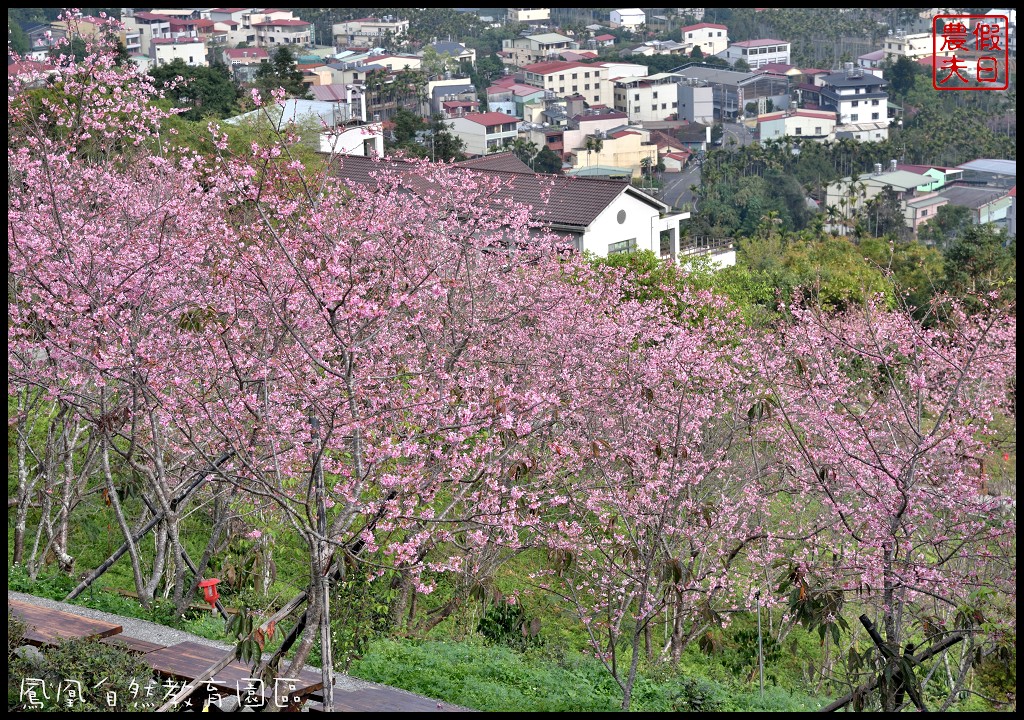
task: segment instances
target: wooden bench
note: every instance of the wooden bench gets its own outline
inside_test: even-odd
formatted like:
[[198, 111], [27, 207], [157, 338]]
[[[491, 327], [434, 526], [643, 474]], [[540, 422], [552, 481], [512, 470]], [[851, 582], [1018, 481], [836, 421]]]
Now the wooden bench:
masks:
[[[237, 660], [230, 663], [212, 678], [207, 678], [198, 686], [195, 694], [203, 699], [196, 703], [194, 697], [192, 707], [200, 710], [206, 698], [216, 695], [238, 697], [244, 706], [260, 707], [271, 702], [279, 702], [282, 708], [298, 709], [312, 693], [322, 688], [322, 677], [320, 673], [304, 671], [296, 678], [282, 678], [267, 688], [252, 678], [253, 669]], [[226, 654], [226, 650], [189, 641], [152, 651], [143, 656], [143, 660], [160, 675], [185, 682], [197, 679]], [[284, 692], [278, 699], [278, 688]]]
[[36, 646], [52, 646], [69, 639], [101, 639], [122, 633], [122, 626], [108, 622], [89, 618], [9, 598], [9, 609], [26, 624], [25, 641]]

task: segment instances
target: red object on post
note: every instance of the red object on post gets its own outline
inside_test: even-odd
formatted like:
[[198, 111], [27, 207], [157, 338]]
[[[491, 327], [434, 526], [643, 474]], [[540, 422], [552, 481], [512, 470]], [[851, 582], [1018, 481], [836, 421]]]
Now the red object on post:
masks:
[[215, 609], [219, 596], [219, 594], [216, 586], [221, 581], [215, 577], [210, 579], [204, 579], [198, 583], [198, 587], [202, 589], [205, 601], [209, 603], [211, 607], [211, 610]]

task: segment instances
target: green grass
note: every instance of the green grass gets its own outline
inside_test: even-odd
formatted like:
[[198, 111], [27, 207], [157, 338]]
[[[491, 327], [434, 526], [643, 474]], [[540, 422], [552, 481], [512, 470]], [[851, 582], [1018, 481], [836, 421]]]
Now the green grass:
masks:
[[[369, 653], [352, 665], [351, 674], [357, 677], [394, 686], [441, 700], [483, 711], [603, 712], [620, 710], [622, 691], [604, 668], [594, 659], [575, 653], [567, 654], [561, 662], [555, 662], [532, 650], [523, 653], [477, 641], [451, 642], [374, 641]], [[662, 673], [658, 679], [640, 675], [635, 686], [631, 710], [653, 712], [676, 711], [813, 711], [826, 702], [777, 687], [766, 688], [763, 701], [757, 689], [738, 688], [691, 674]]]

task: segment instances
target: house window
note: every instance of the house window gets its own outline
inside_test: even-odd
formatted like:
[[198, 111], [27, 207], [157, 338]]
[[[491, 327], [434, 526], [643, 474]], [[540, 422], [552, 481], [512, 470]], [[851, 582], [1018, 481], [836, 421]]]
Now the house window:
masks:
[[852, 114], [851, 117], [851, 122], [858, 122], [859, 120], [859, 114]]
[[600, 100], [599, 96], [598, 95], [594, 95], [593, 98], [594, 102], [599, 102]]
[[590, 73], [585, 71], [584, 76], [585, 79], [590, 77]]
[[671, 105], [673, 109], [677, 108], [677, 102], [672, 102]]
[[852, 100], [852, 107], [858, 107], [859, 105], [859, 101], [854, 100], [853, 102]]
[[558, 79], [564, 81], [565, 77], [564, 74], [560, 74]]
[[658, 94], [655, 90], [655, 92], [653, 92], [652, 97], [653, 99], [657, 99], [658, 98]]
[[879, 104], [879, 100], [875, 99], [871, 101], [872, 106], [878, 106]]
[[578, 87], [577, 85], [573, 85], [572, 88], [573, 93], [575, 93], [578, 91]]
[[921, 215], [922, 217], [927, 216], [928, 212], [928, 209], [923, 209], [921, 213]]
[[795, 134], [798, 135], [802, 135], [802, 129], [801, 127], [797, 127], [796, 129], [795, 127]]
[[878, 120], [879, 118], [879, 113], [876, 112], [871, 115], [872, 120]]
[[667, 109], [667, 105], [666, 103], [662, 103], [661, 105], [661, 109], [663, 110]]
[[577, 73], [572, 73], [572, 78], [570, 78], [574, 80], [577, 79], [578, 75]]
[[819, 135], [819, 137], [822, 133], [822, 129], [821, 126], [816, 126], [815, 129], [815, 135]]
[[636, 250], [636, 241], [635, 237], [630, 239], [609, 244], [608, 249], [608, 255], [633, 252]]
[[559, 87], [559, 92], [560, 94], [564, 94], [565, 90], [564, 86], [560, 86], [562, 87]]
[[638, 92], [634, 96], [634, 100], [637, 101], [639, 101], [640, 100], [640, 96]]
[[658, 107], [657, 104], [652, 104], [651, 109], [653, 111], [657, 111]]

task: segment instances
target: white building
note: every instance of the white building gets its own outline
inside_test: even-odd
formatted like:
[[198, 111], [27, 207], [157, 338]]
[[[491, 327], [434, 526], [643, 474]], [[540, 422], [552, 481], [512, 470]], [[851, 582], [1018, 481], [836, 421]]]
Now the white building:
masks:
[[[690, 217], [689, 213], [676, 213], [667, 205], [625, 182], [591, 178], [543, 175], [522, 171], [503, 171], [476, 167], [464, 170], [499, 180], [492, 195], [496, 201], [522, 204], [532, 209], [532, 219], [537, 220], [545, 229], [563, 236], [578, 252], [588, 252], [601, 257], [623, 252], [651, 250], [659, 257], [683, 262], [692, 256], [684, 257], [685, 249], [680, 247], [681, 224]], [[385, 164], [362, 157], [353, 157], [331, 168], [341, 179], [361, 185], [380, 186], [379, 170], [392, 166], [403, 178], [404, 189], [415, 196], [423, 193], [424, 183], [417, 177], [423, 170], [414, 163]], [[727, 260], [720, 264], [735, 264], [734, 254], [731, 263]]]
[[569, 37], [558, 33], [540, 33], [503, 40], [501, 56], [504, 64], [520, 67], [549, 60], [558, 56], [565, 51], [579, 49], [579, 44]]
[[863, 141], [879, 141], [887, 139], [889, 126], [887, 84], [883, 79], [857, 68], [849, 67], [845, 72], [835, 73], [822, 78], [822, 88], [820, 92], [821, 106], [835, 112], [837, 116], [835, 131], [837, 138], [850, 138]]
[[713, 89], [710, 85], [691, 79], [677, 83], [677, 119], [709, 125], [714, 124], [714, 104]]
[[171, 38], [170, 17], [163, 15], [156, 14], [149, 12], [135, 12], [130, 15], [125, 14], [122, 18], [126, 33], [134, 40], [130, 50], [151, 58], [150, 45], [153, 38]]
[[384, 144], [383, 127], [381, 123], [370, 123], [366, 124], [348, 127], [342, 126], [320, 133], [320, 151], [336, 155], [351, 155], [367, 157], [384, 157]]
[[465, 152], [469, 155], [484, 155], [497, 150], [518, 137], [519, 118], [499, 112], [488, 112], [486, 113], [472, 113], [450, 119], [448, 123], [453, 133], [465, 142]]
[[270, 58], [268, 51], [263, 48], [249, 48], [235, 49], [224, 49], [222, 52], [222, 59], [225, 65], [233, 68], [239, 66], [256, 65], [269, 62]]
[[311, 32], [312, 26], [309, 22], [290, 18], [282, 18], [278, 19], [263, 19], [258, 22], [253, 22], [252, 26], [256, 33], [256, 45], [263, 47], [298, 46], [305, 47], [311, 43]]
[[669, 119], [678, 112], [678, 95], [677, 84], [681, 77], [671, 73], [659, 73], [652, 75], [620, 78], [614, 82], [614, 109], [626, 113], [631, 122], [659, 121]]
[[610, 81], [614, 81], [626, 77], [639, 77], [649, 75], [649, 70], [648, 66], [636, 63], [613, 61], [606, 61], [592, 64], [606, 68], [607, 72], [602, 76]]
[[347, 47], [352, 46], [361, 47], [365, 46], [374, 47], [382, 44], [385, 39], [390, 38], [401, 42], [408, 32], [409, 26], [409, 20], [402, 20], [390, 15], [381, 18], [367, 17], [331, 25], [334, 44], [339, 47]]
[[550, 19], [550, 8], [507, 8], [507, 18], [510, 23], [547, 23]]
[[609, 22], [612, 28], [624, 28], [630, 30], [634, 30], [641, 25], [646, 24], [646, 16], [644, 12], [637, 8], [632, 8], [628, 9], [620, 9], [612, 10], [609, 15]]
[[732, 64], [741, 59], [747, 62], [750, 68], [754, 69], [768, 64], [777, 63], [789, 65], [791, 56], [791, 44], [785, 41], [770, 39], [758, 39], [737, 42], [729, 45], [722, 57]]
[[600, 104], [610, 107], [614, 98], [612, 85], [607, 79], [608, 68], [601, 65], [574, 62], [554, 61], [528, 65], [523, 68], [525, 83], [550, 91], [559, 97], [579, 95], [590, 105]]
[[833, 139], [836, 123], [836, 113], [829, 111], [798, 109], [791, 109], [757, 116], [759, 138], [760, 142], [786, 137], [810, 138], [821, 141]]
[[893, 62], [897, 61], [901, 56], [916, 60], [926, 57], [930, 57], [934, 54], [941, 56], [948, 56], [948, 52], [940, 51], [942, 43], [941, 38], [936, 48], [933, 33], [928, 32], [924, 33], [904, 34], [898, 30], [898, 34], [889, 36], [885, 40], [883, 46], [884, 58]]
[[151, 39], [149, 57], [154, 67], [171, 63], [176, 59], [181, 59], [189, 66], [208, 66], [206, 47], [202, 40], [194, 37], [180, 37], [178, 38], [157, 38]]
[[719, 24], [702, 22], [697, 24], [683, 27], [681, 31], [681, 41], [686, 44], [699, 47], [705, 56], [716, 55], [726, 50], [729, 43], [727, 26]]

